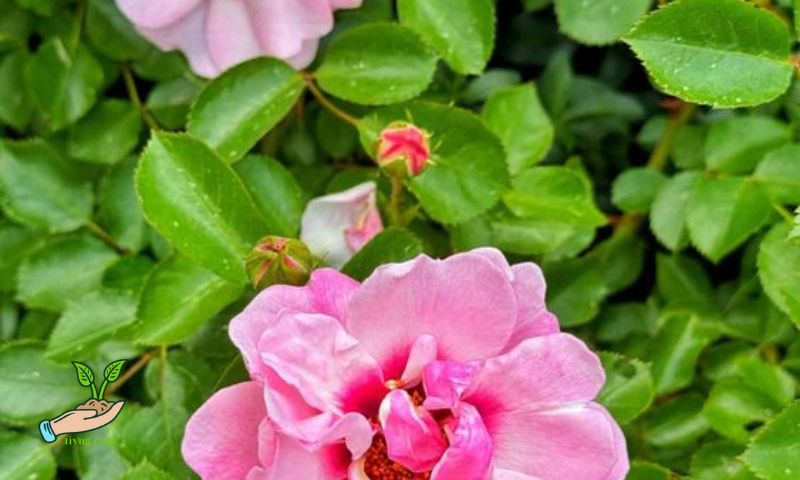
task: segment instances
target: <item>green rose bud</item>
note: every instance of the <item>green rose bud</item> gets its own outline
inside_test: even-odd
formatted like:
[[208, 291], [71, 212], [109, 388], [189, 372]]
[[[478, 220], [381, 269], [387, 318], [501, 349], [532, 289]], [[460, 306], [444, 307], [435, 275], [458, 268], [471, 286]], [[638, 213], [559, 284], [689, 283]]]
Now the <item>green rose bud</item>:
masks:
[[248, 257], [246, 265], [253, 286], [258, 290], [277, 284], [304, 285], [309, 279], [313, 263], [313, 257], [307, 246], [299, 240], [274, 236], [266, 236], [257, 243]]

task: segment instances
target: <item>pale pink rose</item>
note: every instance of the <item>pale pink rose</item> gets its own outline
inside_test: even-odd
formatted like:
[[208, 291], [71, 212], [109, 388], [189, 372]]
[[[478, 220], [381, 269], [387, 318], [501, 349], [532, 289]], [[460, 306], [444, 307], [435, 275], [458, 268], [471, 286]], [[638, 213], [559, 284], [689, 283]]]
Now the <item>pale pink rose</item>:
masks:
[[361, 284], [332, 269], [316, 270], [306, 287], [274, 286], [263, 291], [230, 325], [230, 337], [241, 351], [252, 379], [217, 392], [188, 420], [183, 445], [184, 460], [205, 480], [354, 480], [421, 479], [444, 480], [622, 480], [629, 468], [625, 441], [619, 427], [604, 408], [593, 402], [606, 379], [598, 358], [576, 337], [560, 332], [556, 319], [545, 307], [545, 283], [540, 269], [531, 263], [510, 266], [496, 249], [479, 249], [438, 261], [423, 255], [407, 263], [383, 265]]
[[163, 50], [181, 50], [186, 54], [193, 70], [201, 76], [214, 77], [230, 67], [249, 59], [261, 56], [279, 57], [297, 68], [303, 68], [313, 61], [320, 39], [332, 30], [334, 23], [333, 11], [339, 9], [360, 7], [362, 0], [116, 0], [118, 7], [134, 24], [139, 32]]
[[315, 198], [308, 203], [301, 220], [301, 238], [315, 255], [323, 259], [325, 264], [339, 269], [359, 250], [384, 228], [376, 202], [376, 184], [372, 182], [365, 182], [342, 192]]

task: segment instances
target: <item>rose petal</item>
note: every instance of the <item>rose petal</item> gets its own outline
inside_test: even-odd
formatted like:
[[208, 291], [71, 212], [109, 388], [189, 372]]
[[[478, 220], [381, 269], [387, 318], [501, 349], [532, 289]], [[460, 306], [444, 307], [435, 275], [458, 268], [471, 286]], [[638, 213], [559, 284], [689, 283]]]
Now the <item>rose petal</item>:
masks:
[[158, 29], [175, 23], [187, 15], [193, 10], [199, 7], [206, 0], [180, 0], [158, 1], [136, 0], [116, 0], [117, 5], [122, 13], [135, 24], [139, 27], [151, 29]]
[[448, 430], [449, 446], [442, 458], [432, 472], [431, 480], [484, 480], [491, 467], [493, 450], [492, 442], [479, 413], [473, 406], [463, 402], [456, 411], [456, 416], [453, 427]]
[[394, 390], [389, 393], [381, 404], [379, 416], [387, 446], [388, 457], [412, 471], [419, 473], [430, 471], [436, 464], [447, 447], [445, 439], [437, 423], [427, 410], [415, 406], [407, 392], [403, 390]]
[[312, 452], [305, 449], [289, 438], [281, 435], [277, 435], [276, 445], [275, 462], [269, 470], [269, 475], [263, 480], [323, 480], [342, 479], [346, 477], [350, 461], [350, 457], [343, 445], [336, 445], [328, 446]]
[[210, 54], [215, 64], [223, 71], [237, 64], [258, 56], [262, 55], [262, 50], [257, 40], [250, 13], [245, 2], [241, 0], [214, 0], [209, 3], [209, 11], [206, 26], [206, 39]]
[[437, 346], [435, 337], [428, 335], [420, 335], [414, 342], [410, 351], [408, 360], [400, 379], [403, 388], [409, 388], [418, 385], [422, 378], [424, 367], [436, 359], [437, 351]]
[[479, 368], [478, 364], [474, 362], [466, 363], [447, 361], [434, 361], [425, 367], [423, 375], [423, 381], [426, 397], [424, 403], [425, 408], [431, 410], [456, 408], [463, 393], [470, 385]]
[[154, 43], [161, 49], [165, 51], [180, 49], [187, 57], [194, 72], [205, 77], [213, 77], [219, 74], [220, 70], [211, 58], [207, 44], [205, 26], [208, 8], [202, 7], [194, 10], [173, 24], [157, 29], [141, 26], [137, 28], [140, 33]]

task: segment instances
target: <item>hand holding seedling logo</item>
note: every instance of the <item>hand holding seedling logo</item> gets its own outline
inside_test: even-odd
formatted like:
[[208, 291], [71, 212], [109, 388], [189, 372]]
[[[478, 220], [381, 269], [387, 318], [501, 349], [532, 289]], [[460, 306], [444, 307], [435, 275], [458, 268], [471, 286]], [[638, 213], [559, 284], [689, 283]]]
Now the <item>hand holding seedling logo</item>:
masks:
[[45, 420], [40, 423], [40, 432], [45, 441], [54, 442], [58, 435], [66, 433], [75, 433], [88, 431], [100, 428], [111, 422], [118, 416], [124, 405], [124, 401], [116, 402], [104, 400], [104, 396], [108, 385], [116, 381], [119, 377], [126, 360], [118, 360], [109, 364], [104, 371], [104, 378], [98, 393], [95, 381], [94, 374], [90, 367], [82, 363], [73, 361], [76, 370], [78, 381], [82, 386], [91, 388], [91, 398], [84, 403], [51, 420]]

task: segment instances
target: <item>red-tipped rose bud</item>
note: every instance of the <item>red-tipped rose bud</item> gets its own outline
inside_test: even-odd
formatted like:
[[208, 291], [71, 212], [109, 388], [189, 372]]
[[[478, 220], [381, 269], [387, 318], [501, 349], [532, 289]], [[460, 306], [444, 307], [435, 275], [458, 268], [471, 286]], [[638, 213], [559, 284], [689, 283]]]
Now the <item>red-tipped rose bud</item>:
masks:
[[430, 149], [428, 141], [430, 136], [428, 132], [414, 125], [404, 122], [394, 122], [381, 132], [378, 142], [377, 151], [377, 163], [392, 176], [414, 176], [420, 174], [430, 162]]
[[313, 257], [307, 246], [299, 240], [273, 236], [268, 236], [261, 239], [252, 250], [246, 262], [252, 284], [258, 290], [277, 284], [303, 285], [308, 281], [312, 269]]

